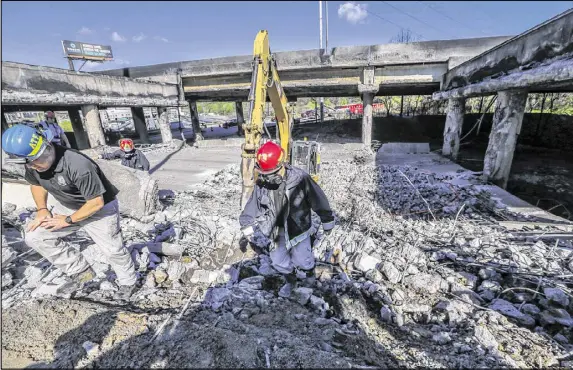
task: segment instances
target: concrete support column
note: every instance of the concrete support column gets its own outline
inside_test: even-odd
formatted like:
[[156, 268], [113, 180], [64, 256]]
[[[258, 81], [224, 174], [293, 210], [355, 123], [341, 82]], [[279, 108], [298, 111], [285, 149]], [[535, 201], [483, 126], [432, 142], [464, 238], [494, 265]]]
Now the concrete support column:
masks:
[[374, 95], [373, 93], [362, 93], [363, 108], [362, 129], [362, 142], [364, 145], [369, 147], [371, 145], [372, 137], [373, 112], [372, 106]]
[[369, 148], [372, 140], [372, 132], [373, 114], [372, 105], [374, 96], [378, 91], [379, 87], [375, 82], [375, 67], [365, 67], [362, 74], [361, 79], [362, 83], [358, 85], [358, 89], [359, 93], [362, 97], [363, 103], [362, 135], [362, 143]]
[[142, 107], [132, 107], [131, 112], [134, 123], [135, 129], [142, 143], [146, 144], [150, 144], [150, 140], [149, 137], [146, 123], [145, 119], [145, 115]]
[[190, 111], [192, 123], [192, 126], [196, 137], [196, 141], [203, 140], [204, 138], [201, 130], [198, 111], [196, 102], [194, 101], [188, 100]]
[[90, 145], [87, 133], [83, 124], [79, 109], [75, 108], [75, 109], [68, 109], [68, 115], [70, 119], [73, 130], [77, 148], [78, 150], [89, 149]]
[[106, 145], [106, 143], [101, 121], [98, 107], [95, 105], [83, 105], [82, 108], [82, 113], [85, 119], [85, 126], [90, 145], [91, 148]]
[[243, 124], [245, 123], [242, 102], [238, 101], [239, 102], [235, 102], [236, 112], [238, 131], [238, 135], [243, 137], [244, 133]]
[[448, 156], [455, 160], [458, 156], [460, 141], [460, 137], [464, 120], [465, 106], [465, 99], [452, 99], [454, 98], [448, 100], [448, 105], [445, 125], [443, 137], [444, 137], [442, 153], [444, 156]]
[[522, 124], [527, 97], [527, 92], [517, 91], [500, 91], [498, 94], [488, 146], [484, 160], [484, 168], [483, 175], [484, 179], [492, 182], [505, 189], [507, 185], [512, 163], [515, 148]]
[[167, 108], [163, 107], [159, 107], [157, 108], [158, 112], [158, 116], [159, 126], [162, 138], [162, 142], [165, 143], [171, 143], [173, 139], [171, 130], [168, 118], [168, 113]]

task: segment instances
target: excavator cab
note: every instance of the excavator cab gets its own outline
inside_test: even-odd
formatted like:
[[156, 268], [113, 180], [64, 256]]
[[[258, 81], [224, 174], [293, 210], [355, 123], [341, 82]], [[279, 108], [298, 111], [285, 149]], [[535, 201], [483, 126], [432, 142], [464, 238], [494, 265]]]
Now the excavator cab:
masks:
[[305, 141], [294, 141], [292, 144], [290, 164], [294, 166], [302, 169], [306, 172], [317, 182], [319, 181], [320, 163], [320, 152], [321, 148], [319, 143], [315, 141], [307, 141], [305, 137]]

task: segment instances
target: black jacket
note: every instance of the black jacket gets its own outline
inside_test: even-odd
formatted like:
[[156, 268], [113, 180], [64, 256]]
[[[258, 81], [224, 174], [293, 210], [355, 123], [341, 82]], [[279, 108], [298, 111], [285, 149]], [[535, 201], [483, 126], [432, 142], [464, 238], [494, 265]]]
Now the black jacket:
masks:
[[131, 168], [145, 171], [149, 171], [150, 165], [147, 159], [143, 153], [136, 149], [131, 153], [126, 153], [121, 150], [117, 150], [112, 153], [106, 153], [102, 154], [102, 158], [108, 160], [114, 159], [121, 158], [121, 164]]
[[260, 247], [267, 247], [276, 234], [276, 227], [283, 227], [285, 231], [286, 245], [288, 249], [310, 236], [311, 225], [311, 210], [317, 213], [322, 223], [324, 230], [331, 230], [335, 225], [335, 215], [330, 207], [327, 197], [317, 183], [304, 170], [286, 165], [286, 186], [285, 191], [287, 196], [284, 225], [277, 225], [277, 213], [274, 193], [278, 190], [271, 190], [256, 184], [252, 194], [240, 215], [239, 222], [243, 230], [252, 227], [254, 233], [251, 240], [254, 244]]

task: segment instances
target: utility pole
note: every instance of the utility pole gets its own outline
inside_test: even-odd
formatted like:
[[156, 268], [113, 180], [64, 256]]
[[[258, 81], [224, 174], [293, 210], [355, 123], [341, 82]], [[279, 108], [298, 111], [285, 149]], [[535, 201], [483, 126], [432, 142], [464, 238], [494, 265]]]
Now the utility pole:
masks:
[[325, 28], [325, 46], [326, 54], [329, 54], [328, 43], [328, 1], [325, 1], [325, 21], [326, 19]]
[[[318, 52], [322, 53], [323, 47], [323, 25], [322, 4], [322, 0], [319, 0], [319, 37], [320, 51]], [[320, 99], [320, 121], [323, 122], [324, 118], [324, 100], [322, 96]]]

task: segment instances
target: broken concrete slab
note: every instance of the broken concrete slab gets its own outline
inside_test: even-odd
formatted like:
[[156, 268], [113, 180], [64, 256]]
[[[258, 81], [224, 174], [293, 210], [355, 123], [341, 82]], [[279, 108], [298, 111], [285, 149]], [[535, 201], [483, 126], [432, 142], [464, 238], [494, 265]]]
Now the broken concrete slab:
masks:
[[411, 154], [430, 153], [430, 148], [429, 143], [405, 143], [402, 142], [398, 143], [383, 143], [379, 151], [386, 154], [396, 153], [407, 154]]

